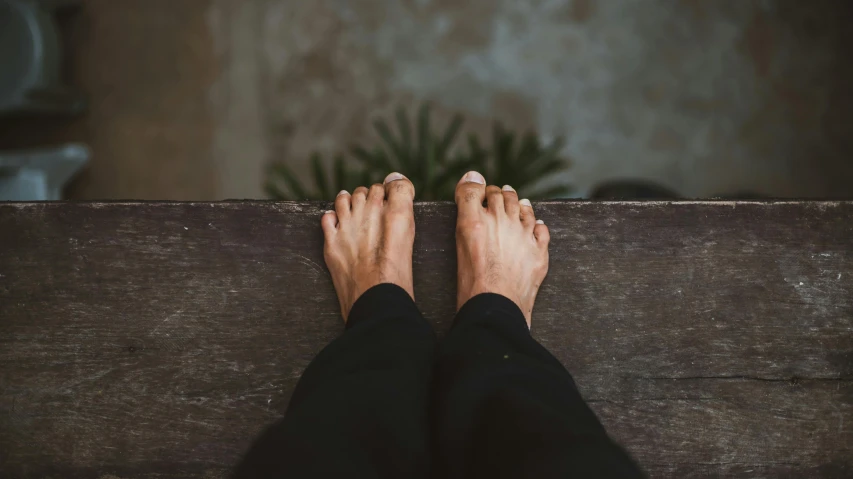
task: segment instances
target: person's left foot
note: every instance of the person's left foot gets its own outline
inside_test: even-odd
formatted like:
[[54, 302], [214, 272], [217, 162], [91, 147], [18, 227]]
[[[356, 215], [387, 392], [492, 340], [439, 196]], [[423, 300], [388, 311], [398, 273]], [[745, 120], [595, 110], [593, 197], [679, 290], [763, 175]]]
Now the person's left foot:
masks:
[[414, 300], [412, 269], [412, 257], [415, 228], [413, 211], [414, 187], [410, 181], [399, 173], [392, 173], [385, 178], [384, 185], [374, 184], [369, 188], [359, 187], [351, 195], [345, 191], [340, 192], [335, 201], [335, 211], [327, 211], [323, 216], [321, 222], [325, 238], [324, 257], [331, 274], [345, 322], [353, 305], [367, 289], [382, 283], [391, 283], [402, 287]]

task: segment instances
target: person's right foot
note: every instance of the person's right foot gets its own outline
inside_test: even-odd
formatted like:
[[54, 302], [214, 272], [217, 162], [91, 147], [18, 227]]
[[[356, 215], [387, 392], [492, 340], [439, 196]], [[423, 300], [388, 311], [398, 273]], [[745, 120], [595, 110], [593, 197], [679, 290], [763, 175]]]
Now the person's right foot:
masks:
[[456, 235], [458, 271], [457, 309], [461, 308], [468, 300], [480, 293], [498, 293], [518, 304], [530, 328], [532, 310], [538, 290], [548, 271], [548, 246], [550, 238], [549, 231], [542, 221], [537, 221], [530, 202], [524, 199], [519, 200], [516, 192], [510, 187], [486, 186], [484, 177], [476, 172], [468, 172], [459, 182], [456, 189], [455, 198], [458, 208]]

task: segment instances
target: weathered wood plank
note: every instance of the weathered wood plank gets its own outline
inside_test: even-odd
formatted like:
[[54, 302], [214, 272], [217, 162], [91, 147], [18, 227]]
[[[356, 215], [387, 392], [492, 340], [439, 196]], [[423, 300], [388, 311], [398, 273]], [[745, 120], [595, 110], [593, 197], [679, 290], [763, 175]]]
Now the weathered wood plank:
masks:
[[[2, 204], [0, 217], [0, 477], [94, 477], [111, 474], [127, 477], [215, 477], [225, 473], [257, 433], [282, 414], [296, 381], [313, 356], [342, 329], [333, 290], [323, 265], [319, 216], [326, 205], [319, 203], [232, 202], [212, 203]], [[534, 311], [534, 334], [573, 372], [580, 387], [614, 436], [656, 477], [849, 477], [853, 472], [853, 202], [728, 203], [724, 202], [639, 203], [548, 202], [535, 206], [552, 231], [551, 268]], [[418, 231], [415, 249], [416, 297], [423, 311], [441, 333], [452, 321], [455, 285], [454, 208], [449, 204], [419, 204], [416, 208]]]

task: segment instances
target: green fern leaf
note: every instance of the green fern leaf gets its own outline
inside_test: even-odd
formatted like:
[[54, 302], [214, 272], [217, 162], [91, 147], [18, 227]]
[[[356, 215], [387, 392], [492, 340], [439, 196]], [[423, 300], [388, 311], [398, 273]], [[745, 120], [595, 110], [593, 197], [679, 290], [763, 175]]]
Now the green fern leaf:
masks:
[[287, 193], [279, 188], [277, 184], [273, 180], [269, 179], [264, 183], [264, 191], [267, 197], [276, 200], [284, 200], [291, 199]]
[[336, 192], [334, 194], [349, 187], [347, 184], [348, 178], [347, 170], [344, 163], [344, 159], [343, 155], [339, 154], [334, 157], [334, 176], [333, 181]]
[[453, 118], [448, 126], [445, 130], [440, 140], [437, 139], [436, 156], [442, 165], [449, 159], [449, 151], [459, 132], [464, 122], [462, 116], [457, 114]]
[[317, 186], [317, 190], [321, 198], [326, 198], [330, 197], [330, 192], [329, 190], [325, 172], [322, 164], [321, 157], [317, 152], [311, 156], [311, 161], [315, 185]]
[[407, 165], [409, 160], [408, 156], [402, 147], [396, 139], [388, 126], [384, 120], [376, 119], [373, 124], [379, 136], [384, 143], [389, 153], [393, 155], [401, 166]]
[[476, 135], [468, 134], [466, 145], [461, 148], [455, 148], [464, 120], [460, 115], [455, 115], [444, 129], [435, 132], [431, 130], [429, 105], [425, 103], [420, 106], [412, 124], [405, 108], [396, 108], [394, 126], [379, 118], [373, 122], [380, 142], [372, 147], [354, 146], [349, 152], [359, 166], [350, 171], [343, 155], [337, 155], [331, 164], [332, 172], [327, 172], [319, 155], [313, 154], [310, 161], [315, 191], [307, 191], [289, 168], [279, 163], [270, 167], [264, 189], [271, 197], [286, 199], [305, 199], [314, 198], [330, 200], [337, 191], [378, 182], [389, 172], [398, 171], [408, 176], [415, 185], [420, 199], [452, 199], [457, 181], [466, 171], [475, 170], [481, 172], [492, 184], [509, 184], [533, 198], [566, 195], [570, 190], [565, 184], [535, 189], [539, 181], [564, 169], [569, 164], [559, 156], [563, 145], [559, 139], [543, 146], [535, 133], [529, 132], [519, 135], [507, 130], [499, 122], [493, 123], [491, 143], [484, 147]]
[[411, 130], [407, 113], [403, 107], [399, 107], [396, 111], [397, 127], [400, 134], [400, 146], [403, 153], [406, 158], [412, 157], [412, 143]]
[[427, 162], [429, 144], [431, 143], [430, 126], [430, 112], [428, 104], [423, 104], [419, 109], [417, 121], [417, 158], [421, 164], [419, 165], [410, 165], [416, 167], [418, 166], [423, 167], [426, 160]]
[[277, 163], [272, 166], [273, 174], [284, 182], [290, 190], [290, 199], [304, 200], [311, 199], [311, 195], [308, 195], [307, 193], [302, 187], [297, 178], [289, 168], [282, 163]]
[[390, 163], [384, 151], [381, 147], [377, 147], [372, 154], [362, 147], [358, 146], [351, 150], [353, 155], [370, 171], [390, 171], [394, 169]]

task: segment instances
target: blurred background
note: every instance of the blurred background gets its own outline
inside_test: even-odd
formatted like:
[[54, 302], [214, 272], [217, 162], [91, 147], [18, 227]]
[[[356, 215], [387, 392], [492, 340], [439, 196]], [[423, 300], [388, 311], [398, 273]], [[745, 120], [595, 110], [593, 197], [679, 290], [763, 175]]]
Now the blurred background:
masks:
[[[428, 197], [444, 198], [447, 180], [458, 169], [489, 160], [490, 182], [518, 178], [538, 197], [590, 197], [615, 185], [618, 191], [649, 187], [658, 196], [853, 197], [853, 66], [849, 52], [853, 42], [853, 1], [843, 0], [84, 0], [76, 2], [0, 0], [0, 89], [7, 89], [6, 112], [0, 100], [0, 190], [21, 195], [20, 172], [54, 168], [50, 155], [77, 158], [70, 168], [46, 174], [69, 199], [200, 199], [325, 197], [340, 186], [352, 187], [391, 164], [422, 182]], [[21, 90], [37, 61], [61, 66], [49, 83]], [[51, 35], [38, 31], [20, 4], [49, 12], [36, 15], [47, 29], [55, 27], [56, 59], [50, 54]]]

